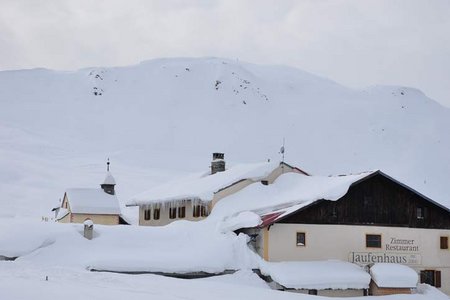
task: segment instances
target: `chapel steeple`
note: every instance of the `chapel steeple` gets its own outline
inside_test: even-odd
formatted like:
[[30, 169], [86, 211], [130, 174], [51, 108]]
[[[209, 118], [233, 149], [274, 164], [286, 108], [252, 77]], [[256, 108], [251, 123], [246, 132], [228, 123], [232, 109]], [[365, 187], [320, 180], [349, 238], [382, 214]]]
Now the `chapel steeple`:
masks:
[[108, 157], [107, 164], [107, 171], [106, 176], [103, 183], [102, 182], [101, 187], [104, 191], [106, 193], [113, 195], [115, 195], [115, 187], [116, 183], [115, 180], [110, 171], [110, 162]]

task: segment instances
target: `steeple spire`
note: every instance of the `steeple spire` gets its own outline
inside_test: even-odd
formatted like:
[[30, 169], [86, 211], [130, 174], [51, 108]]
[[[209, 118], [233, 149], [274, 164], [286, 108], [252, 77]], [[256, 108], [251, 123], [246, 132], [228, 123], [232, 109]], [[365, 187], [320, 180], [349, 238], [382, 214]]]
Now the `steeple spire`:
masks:
[[110, 172], [110, 161], [108, 157], [107, 162], [107, 171], [105, 179], [103, 183], [101, 184], [101, 188], [107, 193], [113, 195], [115, 194], [115, 190], [114, 188], [116, 184], [115, 180], [111, 173]]

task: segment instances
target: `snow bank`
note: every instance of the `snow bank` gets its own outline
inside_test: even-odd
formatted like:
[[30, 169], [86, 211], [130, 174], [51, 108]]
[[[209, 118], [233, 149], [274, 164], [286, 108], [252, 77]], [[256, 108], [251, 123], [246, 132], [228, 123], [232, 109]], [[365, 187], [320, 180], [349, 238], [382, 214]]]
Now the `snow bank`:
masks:
[[418, 280], [418, 275], [416, 271], [409, 267], [404, 265], [388, 263], [375, 263], [370, 269], [370, 274], [372, 278], [378, 287], [395, 288], [412, 288], [417, 286]]
[[231, 232], [218, 232], [216, 223], [209, 223], [205, 220], [197, 222], [180, 221], [163, 227], [113, 226], [94, 225], [94, 236], [92, 240], [88, 240], [83, 237], [83, 224], [69, 224], [36, 222], [20, 223], [12, 225], [0, 223], [0, 255], [10, 257], [17, 257], [21, 261], [50, 266], [69, 266], [78, 268], [125, 272], [151, 272], [184, 273], [197, 272], [220, 273], [226, 270], [251, 269], [257, 265], [257, 255], [250, 251], [247, 245], [248, 237], [242, 234], [238, 236]]
[[276, 282], [287, 288], [302, 289], [315, 289], [319, 290], [328, 289], [364, 289], [368, 288], [371, 279], [369, 274], [360, 267], [354, 264], [337, 260], [329, 260], [325, 261], [302, 261], [280, 262], [261, 262], [261, 272], [265, 275], [269, 275]]
[[244, 211], [234, 216], [224, 218], [224, 221], [219, 223], [220, 231], [225, 233], [226, 232], [230, 232], [234, 231], [238, 229], [256, 227], [262, 223], [260, 216], [252, 212], [248, 211]]

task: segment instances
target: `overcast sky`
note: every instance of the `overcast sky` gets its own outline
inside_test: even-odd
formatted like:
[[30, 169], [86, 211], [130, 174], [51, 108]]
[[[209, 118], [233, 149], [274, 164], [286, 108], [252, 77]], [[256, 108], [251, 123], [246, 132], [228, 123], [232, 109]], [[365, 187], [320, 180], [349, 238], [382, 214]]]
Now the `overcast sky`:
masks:
[[144, 60], [162, 57], [214, 56], [232, 58], [263, 64], [281, 64], [294, 66], [319, 75], [324, 76], [351, 87], [361, 87], [377, 84], [390, 84], [416, 87], [444, 105], [450, 108], [450, 0], [444, 0], [344, 0], [265, 1], [223, 0], [174, 1], [124, 0], [60, 0], [50, 1], [0, 0], [0, 70], [42, 67], [54, 69], [75, 69], [91, 66], [113, 66], [134, 64]]

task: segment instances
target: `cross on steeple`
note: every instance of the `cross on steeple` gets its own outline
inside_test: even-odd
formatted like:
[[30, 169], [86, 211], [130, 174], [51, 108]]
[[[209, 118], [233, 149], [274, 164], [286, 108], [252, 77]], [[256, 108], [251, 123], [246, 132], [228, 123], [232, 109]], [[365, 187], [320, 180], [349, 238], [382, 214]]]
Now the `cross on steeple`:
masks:
[[110, 170], [110, 162], [108, 157], [107, 162], [107, 172], [111, 171]]

